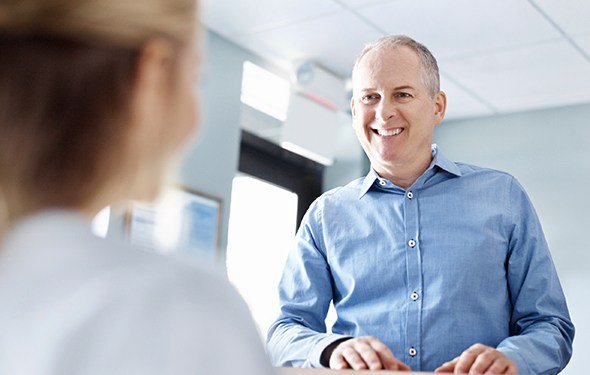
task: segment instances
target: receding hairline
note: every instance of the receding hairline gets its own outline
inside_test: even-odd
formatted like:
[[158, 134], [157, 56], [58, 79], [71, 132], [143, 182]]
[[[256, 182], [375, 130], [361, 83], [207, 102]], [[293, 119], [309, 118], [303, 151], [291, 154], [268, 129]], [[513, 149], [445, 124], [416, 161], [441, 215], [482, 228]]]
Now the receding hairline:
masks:
[[418, 54], [412, 49], [406, 46], [402, 45], [382, 45], [384, 46], [379, 46], [366, 51], [359, 56], [355, 62], [352, 72], [352, 77], [354, 77], [362, 62], [365, 60], [366, 56], [375, 53], [381, 53], [390, 51], [391, 52], [396, 52], [400, 50], [406, 50], [412, 52], [413, 54], [418, 60], [422, 68], [423, 68], [421, 59], [420, 59]]
[[401, 49], [405, 47], [414, 53], [420, 62], [422, 81], [433, 98], [440, 90], [440, 75], [437, 60], [426, 46], [405, 35], [388, 35], [365, 45], [363, 49], [357, 57], [354, 64], [352, 72], [352, 79], [354, 83], [356, 73], [360, 64], [368, 53], [376, 51], [392, 50]]

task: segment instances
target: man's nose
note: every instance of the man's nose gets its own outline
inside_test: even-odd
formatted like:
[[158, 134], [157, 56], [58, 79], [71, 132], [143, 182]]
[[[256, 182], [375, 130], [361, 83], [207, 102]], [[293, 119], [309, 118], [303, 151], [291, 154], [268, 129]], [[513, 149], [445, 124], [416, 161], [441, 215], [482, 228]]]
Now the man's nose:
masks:
[[396, 105], [392, 101], [386, 100], [382, 100], [377, 107], [376, 112], [376, 117], [383, 122], [386, 122], [397, 114], [397, 110]]

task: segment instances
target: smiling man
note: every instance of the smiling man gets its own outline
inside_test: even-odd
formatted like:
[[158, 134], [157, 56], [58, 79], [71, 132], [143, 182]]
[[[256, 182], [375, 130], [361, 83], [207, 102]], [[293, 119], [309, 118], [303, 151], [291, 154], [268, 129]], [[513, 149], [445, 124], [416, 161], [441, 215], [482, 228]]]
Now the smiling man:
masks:
[[[571, 355], [574, 331], [560, 284], [540, 224], [533, 207], [522, 187], [512, 176], [498, 171], [450, 161], [432, 142], [434, 127], [443, 121], [447, 98], [439, 88], [439, 75], [436, 60], [426, 47], [405, 36], [388, 36], [368, 45], [358, 58], [353, 71], [353, 98], [351, 104], [355, 132], [372, 165], [367, 176], [325, 193], [310, 207], [297, 234], [297, 244], [289, 256], [280, 285], [281, 313], [268, 332], [268, 350], [275, 365], [282, 366], [430, 371], [464, 373], [523, 374], [553, 374], [563, 370]], [[326, 333], [325, 318], [331, 301], [335, 307], [338, 317], [330, 333]]]

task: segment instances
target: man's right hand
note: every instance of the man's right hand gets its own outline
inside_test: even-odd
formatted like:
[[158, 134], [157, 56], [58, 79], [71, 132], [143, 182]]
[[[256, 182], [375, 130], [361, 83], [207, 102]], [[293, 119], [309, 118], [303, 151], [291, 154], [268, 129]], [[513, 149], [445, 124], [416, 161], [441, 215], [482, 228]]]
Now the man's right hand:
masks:
[[330, 356], [329, 365], [330, 369], [379, 370], [411, 371], [410, 367], [399, 360], [394, 356], [390, 349], [377, 338], [370, 336], [364, 336], [346, 340], [338, 344], [333, 350]]

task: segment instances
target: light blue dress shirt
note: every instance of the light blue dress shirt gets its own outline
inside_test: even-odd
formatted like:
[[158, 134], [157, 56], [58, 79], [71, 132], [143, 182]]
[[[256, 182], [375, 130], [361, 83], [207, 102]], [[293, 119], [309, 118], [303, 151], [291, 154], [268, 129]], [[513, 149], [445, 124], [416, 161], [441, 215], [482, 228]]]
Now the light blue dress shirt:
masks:
[[[311, 205], [297, 233], [295, 249], [290, 253], [279, 287], [281, 314], [269, 330], [268, 351], [275, 366], [320, 367], [320, 355], [329, 344], [344, 337], [372, 335], [384, 342], [398, 358], [416, 371], [431, 371], [460, 354], [473, 344], [480, 343], [498, 348], [516, 364], [520, 374], [554, 374], [563, 369], [571, 357], [574, 329], [541, 226], [533, 207], [521, 185], [510, 174], [447, 160], [433, 145], [433, 160], [428, 169], [405, 191], [372, 171], [365, 177], [325, 193]], [[338, 317], [330, 333], [326, 333], [324, 320], [331, 300], [334, 304]]]

